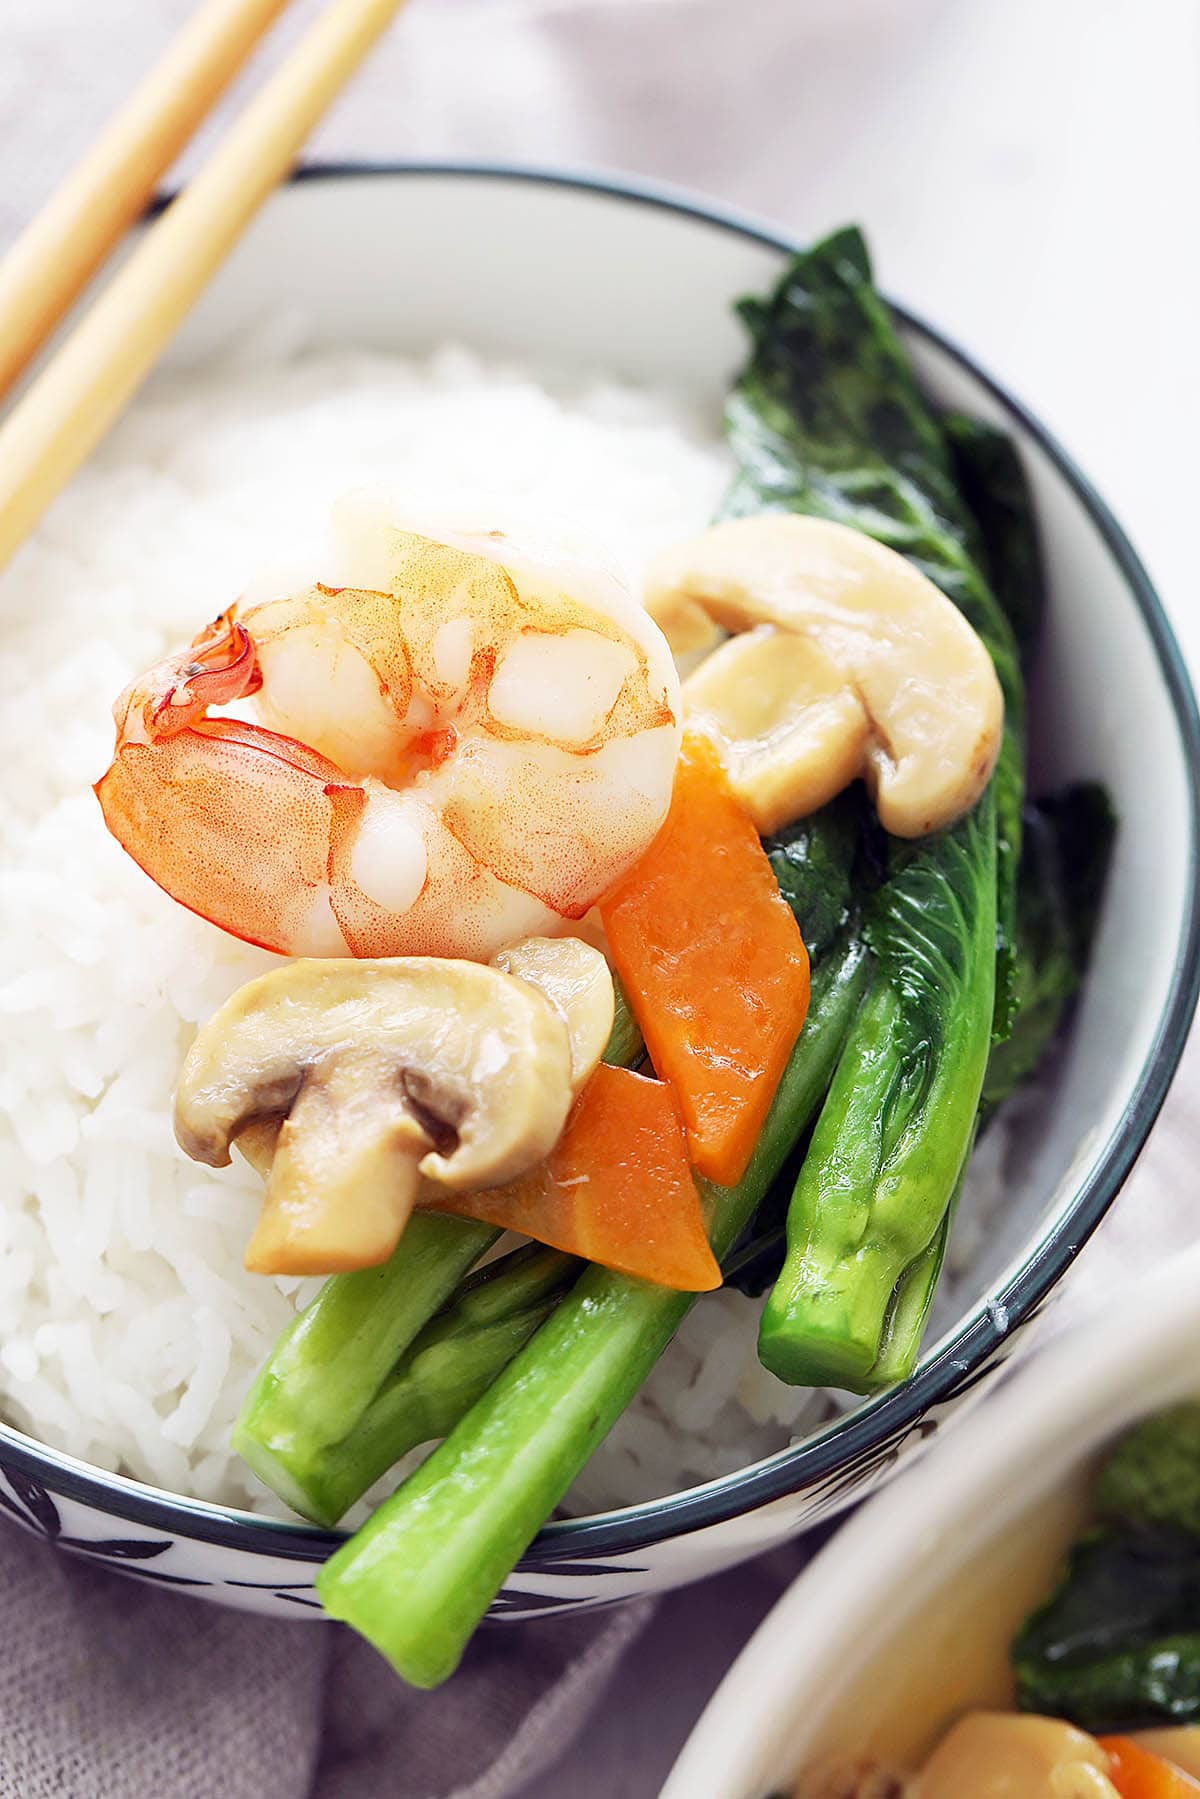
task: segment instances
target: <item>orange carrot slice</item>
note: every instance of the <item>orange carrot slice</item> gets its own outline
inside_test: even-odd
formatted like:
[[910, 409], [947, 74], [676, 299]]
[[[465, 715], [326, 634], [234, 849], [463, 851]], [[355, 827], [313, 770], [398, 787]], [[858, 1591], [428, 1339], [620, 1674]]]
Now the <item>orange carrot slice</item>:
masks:
[[1200, 1783], [1167, 1761], [1125, 1737], [1100, 1737], [1100, 1744], [1110, 1758], [1110, 1779], [1124, 1799], [1186, 1799], [1200, 1793]]
[[805, 1016], [809, 997], [809, 960], [794, 916], [783, 899], [753, 823], [734, 795], [714, 747], [704, 737], [685, 736], [667, 822], [648, 851], [599, 905], [613, 958], [658, 1074], [671, 1083], [680, 1100], [693, 1164], [699, 1172], [722, 1186], [734, 1185], [744, 1172]]
[[689, 1166], [682, 1128], [669, 1087], [622, 1068], [601, 1064], [593, 1074], [548, 1160], [525, 1177], [500, 1188], [460, 1194], [424, 1189], [420, 1206], [498, 1225], [627, 1274], [688, 1292], [719, 1287], [721, 1276], [707, 1239], [699, 1197]]

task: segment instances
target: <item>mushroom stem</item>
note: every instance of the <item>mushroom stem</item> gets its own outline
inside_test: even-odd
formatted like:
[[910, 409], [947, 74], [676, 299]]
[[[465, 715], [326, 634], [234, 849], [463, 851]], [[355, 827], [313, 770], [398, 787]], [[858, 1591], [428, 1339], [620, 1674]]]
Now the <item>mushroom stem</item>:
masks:
[[250, 1271], [305, 1276], [379, 1265], [392, 1254], [408, 1221], [421, 1180], [418, 1163], [433, 1145], [408, 1108], [403, 1092], [380, 1056], [367, 1051], [332, 1056], [308, 1075], [278, 1135], [259, 1221], [244, 1258]]

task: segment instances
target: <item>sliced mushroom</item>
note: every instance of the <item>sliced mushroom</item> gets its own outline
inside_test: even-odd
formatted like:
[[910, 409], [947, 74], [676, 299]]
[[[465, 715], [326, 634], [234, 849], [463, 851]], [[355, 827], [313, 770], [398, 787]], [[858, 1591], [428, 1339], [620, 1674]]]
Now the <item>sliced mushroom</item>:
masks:
[[[861, 533], [827, 520], [784, 514], [767, 514], [723, 522], [655, 559], [648, 574], [645, 604], [668, 634], [698, 606], [714, 624], [737, 634], [764, 624], [795, 635], [814, 650], [814, 702], [829, 729], [827, 780], [816, 781], [819, 759], [794, 710], [787, 715], [787, 739], [803, 759], [805, 783], [822, 804], [845, 784], [857, 702], [866, 723], [856, 767], [873, 791], [882, 824], [896, 836], [917, 837], [947, 824], [970, 809], [985, 788], [998, 754], [1003, 724], [1003, 698], [988, 650], [957, 608], [906, 559]], [[748, 665], [761, 678], [767, 650], [743, 651], [747, 665], [731, 657], [711, 675], [704, 707], [711, 728], [731, 742], [745, 743], [747, 708], [736, 695], [734, 677]], [[849, 698], [845, 710], [832, 707], [829, 668], [837, 672]], [[777, 759], [773, 791], [783, 787]]]
[[573, 1098], [571, 1044], [563, 1017], [534, 986], [496, 969], [450, 959], [412, 958], [391, 960], [299, 960], [243, 986], [201, 1031], [185, 1063], [175, 1099], [176, 1137], [189, 1156], [217, 1167], [229, 1163], [231, 1141], [246, 1137], [250, 1160], [265, 1161], [277, 1130], [262, 1218], [245, 1257], [248, 1268], [269, 1273], [323, 1273], [378, 1264], [393, 1251], [412, 1207], [422, 1177], [455, 1191], [513, 1180], [544, 1158], [562, 1131]]
[[966, 1715], [949, 1731], [926, 1765], [916, 1789], [921, 1799], [1011, 1799], [1118, 1799], [1117, 1790], [1108, 1778], [1109, 1759], [1096, 1740], [1065, 1722], [1027, 1715], [978, 1712]]
[[534, 937], [500, 952], [491, 965], [535, 987], [554, 1005], [566, 1025], [571, 1051], [571, 1083], [578, 1094], [600, 1061], [612, 1030], [615, 1008], [614, 988], [610, 969], [602, 953], [576, 937], [548, 938]]
[[684, 683], [683, 690], [688, 724], [715, 737], [734, 787], [763, 835], [818, 809], [859, 775], [870, 743], [871, 724], [861, 699], [839, 670], [811, 641], [766, 624], [724, 641]]

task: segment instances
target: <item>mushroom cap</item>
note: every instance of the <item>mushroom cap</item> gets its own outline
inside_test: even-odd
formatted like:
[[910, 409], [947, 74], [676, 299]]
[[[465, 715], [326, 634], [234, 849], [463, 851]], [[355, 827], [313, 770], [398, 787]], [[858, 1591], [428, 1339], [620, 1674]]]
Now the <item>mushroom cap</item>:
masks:
[[561, 1131], [572, 1098], [571, 1051], [567, 1028], [555, 1007], [530, 983], [477, 963], [437, 958], [295, 960], [243, 986], [200, 1031], [187, 1057], [176, 1093], [175, 1131], [182, 1148], [195, 1159], [218, 1167], [228, 1164], [231, 1140], [248, 1124], [289, 1114], [303, 1087], [349, 1053], [370, 1059], [383, 1107], [423, 1150], [422, 1173], [451, 1186], [492, 1184], [512, 1178], [549, 1151]]
[[570, 1036], [561, 1013], [536, 987], [496, 969], [445, 958], [302, 960], [282, 965], [239, 990], [196, 1036], [176, 1092], [175, 1129], [180, 1145], [197, 1160], [224, 1166], [235, 1136], [268, 1181], [260, 1222], [245, 1257], [248, 1268], [270, 1273], [324, 1273], [376, 1265], [391, 1255], [425, 1178], [450, 1189], [487, 1187], [514, 1179], [543, 1159], [562, 1132], [574, 1095]]

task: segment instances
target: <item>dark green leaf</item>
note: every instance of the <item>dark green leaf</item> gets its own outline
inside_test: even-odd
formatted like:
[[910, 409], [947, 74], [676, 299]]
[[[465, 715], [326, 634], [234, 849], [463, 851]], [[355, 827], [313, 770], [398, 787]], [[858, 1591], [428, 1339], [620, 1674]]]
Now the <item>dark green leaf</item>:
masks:
[[1105, 1731], [1200, 1714], [1200, 1544], [1177, 1532], [1114, 1532], [1104, 1529], [1088, 1533], [1072, 1550], [1056, 1590], [1026, 1623], [1012, 1647], [1020, 1704], [1024, 1709], [1049, 1711], [1090, 1729]]
[[857, 783], [819, 812], [788, 827], [764, 843], [781, 890], [796, 916], [811, 958], [817, 962], [837, 936], [860, 916], [863, 896], [879, 882], [884, 841], [874, 809], [862, 786]]
[[995, 861], [990, 838], [995, 813], [985, 802], [952, 827], [913, 843], [894, 843], [890, 878], [871, 899], [867, 913], [867, 939], [883, 970], [903, 1001], [912, 1037], [935, 1055], [940, 1049], [957, 1007], [963, 1003], [965, 983], [973, 973], [970, 960], [971, 922], [984, 902], [984, 886], [994, 880]]
[[[786, 1226], [780, 1219], [768, 1229], [756, 1228], [722, 1268], [724, 1286], [733, 1288], [751, 1298], [759, 1298], [778, 1276], [786, 1251]], [[782, 1190], [785, 1203], [790, 1184]]]
[[1112, 857], [1117, 821], [1107, 789], [1097, 783], [1080, 783], [1037, 802], [1037, 808], [1052, 831], [1065, 910], [1071, 938], [1073, 959], [1080, 976], [1086, 971]]
[[944, 414], [941, 423], [949, 444], [957, 486], [978, 525], [983, 545], [983, 560], [993, 593], [1012, 627], [1022, 660], [1028, 663], [1037, 645], [1045, 600], [1045, 584], [1036, 517], [1030, 488], [1015, 444], [1007, 434], [982, 421], [959, 414]]
[[1074, 1665], [1157, 1636], [1200, 1625], [1200, 1545], [1180, 1531], [1128, 1531], [1102, 1527], [1088, 1531], [1071, 1550], [1055, 1590], [1029, 1618], [1014, 1643], [1014, 1657], [1020, 1666], [1027, 1661], [1046, 1661], [1059, 1665]]
[[1068, 1668], [1039, 1663], [1021, 1683], [1017, 1700], [1022, 1709], [1063, 1718], [1098, 1735], [1150, 1727], [1193, 1723], [1200, 1719], [1200, 1633], [1186, 1632], [1120, 1650], [1082, 1666]]
[[1016, 1017], [1011, 1037], [993, 1047], [985, 1079], [983, 1101], [990, 1113], [1040, 1065], [1084, 979], [1115, 838], [1115, 819], [1106, 792], [1095, 784], [1080, 784], [1026, 807], [1023, 850], [1018, 889], [1017, 930]]
[[1200, 1405], [1191, 1403], [1150, 1417], [1126, 1433], [1110, 1456], [1097, 1485], [1097, 1505], [1104, 1522], [1084, 1535], [1071, 1551], [1055, 1589], [1028, 1620], [1012, 1646], [1021, 1705], [1069, 1718], [1088, 1729], [1117, 1730], [1166, 1720], [1184, 1721], [1200, 1717]]

